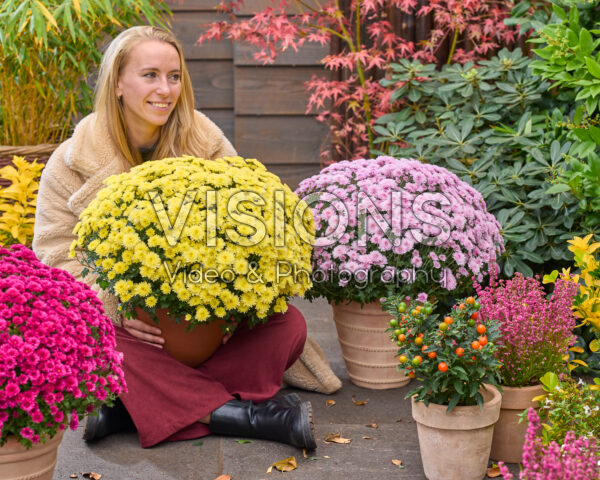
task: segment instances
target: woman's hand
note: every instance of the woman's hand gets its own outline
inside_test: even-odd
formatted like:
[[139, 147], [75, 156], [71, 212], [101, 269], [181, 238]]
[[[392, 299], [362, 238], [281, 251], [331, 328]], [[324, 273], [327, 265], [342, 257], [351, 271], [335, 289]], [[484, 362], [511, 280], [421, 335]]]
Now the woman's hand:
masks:
[[162, 349], [165, 341], [163, 337], [160, 336], [161, 332], [159, 328], [151, 326], [140, 320], [136, 319], [130, 319], [122, 317], [123, 318], [122, 325], [125, 330], [138, 339], [144, 342]]

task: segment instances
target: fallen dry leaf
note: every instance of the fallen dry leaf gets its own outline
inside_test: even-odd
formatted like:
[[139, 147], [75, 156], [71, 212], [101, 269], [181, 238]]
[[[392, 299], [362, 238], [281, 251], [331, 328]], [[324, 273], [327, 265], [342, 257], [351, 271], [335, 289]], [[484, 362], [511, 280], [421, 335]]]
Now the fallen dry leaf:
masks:
[[393, 459], [392, 462], [394, 465], [398, 466], [402, 466], [402, 460], [397, 459]]
[[335, 405], [337, 403], [333, 400], [327, 400], [326, 402], [326, 406], [329, 407], [331, 407]]
[[366, 439], [372, 440], [373, 438], [368, 436], [364, 436], [361, 438]]
[[325, 456], [323, 457], [328, 459], [331, 457], [329, 456]]
[[352, 396], [352, 400], [355, 405], [359, 406], [363, 406], [367, 404], [369, 400], [368, 399], [363, 401], [364, 400], [356, 400], [354, 396]]
[[297, 468], [297, 460], [293, 457], [289, 457], [287, 458], [279, 461], [272, 464], [272, 467], [282, 472], [286, 472], [294, 470]]
[[84, 478], [89, 478], [93, 480], [100, 480], [102, 476], [101, 474], [94, 472], [84, 472], [82, 474]]
[[374, 422], [370, 423], [372, 424], [368, 424], [365, 426], [376, 429], [378, 428], [378, 425]]
[[349, 444], [351, 441], [351, 439], [341, 437], [341, 432], [336, 432], [338, 433], [327, 433], [325, 436], [325, 442], [330, 443]]
[[266, 473], [269, 474], [272, 472], [273, 467], [272, 465], [267, 469]]
[[302, 449], [303, 456], [304, 458], [308, 458], [306, 451], [306, 449]]
[[490, 478], [495, 478], [500, 476], [501, 474], [499, 467], [495, 466], [497, 467], [489, 468], [487, 470], [487, 476]]
[[74, 473], [70, 475], [70, 478], [78, 478], [78, 475]]
[[227, 475], [222, 475], [218, 477], [214, 480], [231, 480], [231, 476]]

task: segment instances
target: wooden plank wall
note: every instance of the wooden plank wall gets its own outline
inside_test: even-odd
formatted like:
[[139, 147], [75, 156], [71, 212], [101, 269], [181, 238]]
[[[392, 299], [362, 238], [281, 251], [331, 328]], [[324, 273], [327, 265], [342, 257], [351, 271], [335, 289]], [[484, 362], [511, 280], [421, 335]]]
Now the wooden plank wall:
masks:
[[[251, 47], [227, 41], [206, 43], [201, 46], [195, 44], [202, 31], [200, 26], [221, 17], [215, 10], [218, 0], [176, 0], [168, 4], [174, 13], [172, 27], [174, 32], [183, 45], [194, 88], [196, 106], [220, 126], [242, 156], [257, 158], [294, 190], [300, 181], [320, 171], [319, 154], [321, 148], [327, 140], [327, 128], [315, 120], [313, 114], [305, 115], [308, 96], [303, 84], [314, 75], [327, 75], [319, 63], [320, 58], [329, 53], [329, 48], [310, 44], [297, 53], [290, 51], [280, 56], [273, 65], [264, 66], [253, 63]], [[268, 0], [248, 0], [238, 16], [247, 17], [268, 5]]]

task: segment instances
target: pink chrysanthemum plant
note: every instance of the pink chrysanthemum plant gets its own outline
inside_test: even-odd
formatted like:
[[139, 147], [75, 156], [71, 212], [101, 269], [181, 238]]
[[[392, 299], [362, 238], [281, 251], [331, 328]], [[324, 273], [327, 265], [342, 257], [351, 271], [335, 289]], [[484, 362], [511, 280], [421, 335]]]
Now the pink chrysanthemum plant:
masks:
[[499, 223], [486, 209], [485, 203], [480, 193], [446, 169], [414, 160], [381, 156], [376, 159], [345, 161], [330, 165], [318, 174], [302, 181], [295, 192], [312, 207], [316, 232], [313, 254], [313, 286], [306, 296], [311, 299], [322, 296], [334, 303], [351, 300], [363, 304], [396, 294], [416, 298], [419, 293], [428, 292], [431, 298], [439, 301], [471, 292], [472, 276], [481, 280], [504, 248]]
[[500, 330], [497, 357], [502, 365], [500, 370], [503, 385], [514, 387], [528, 386], [539, 382], [539, 378], [549, 371], [563, 371], [565, 367], [565, 357], [576, 339], [573, 333], [576, 321], [572, 308], [574, 298], [578, 289], [578, 285], [561, 279], [556, 282], [552, 296], [548, 298], [539, 277], [525, 277], [517, 272], [512, 279], [496, 281], [494, 278], [484, 290], [479, 283], [475, 282], [475, 288], [480, 300], [482, 318], [497, 320]]
[[0, 248], [0, 445], [5, 444], [9, 437], [15, 438], [26, 447], [44, 442], [69, 426], [72, 430], [77, 428], [80, 415], [91, 412], [104, 403], [112, 404], [113, 400], [126, 389], [121, 363], [123, 355], [115, 350], [114, 328], [109, 318], [105, 316], [101, 302], [94, 291], [65, 271], [42, 264], [31, 250], [22, 245], [14, 245], [10, 249]]

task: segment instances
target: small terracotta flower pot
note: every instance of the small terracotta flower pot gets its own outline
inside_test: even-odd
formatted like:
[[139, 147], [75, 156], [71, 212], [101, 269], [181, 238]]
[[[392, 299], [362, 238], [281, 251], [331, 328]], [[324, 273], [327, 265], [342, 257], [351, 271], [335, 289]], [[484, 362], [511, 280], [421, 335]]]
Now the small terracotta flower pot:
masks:
[[499, 420], [495, 426], [491, 452], [491, 458], [497, 461], [502, 461], [508, 463], [517, 463], [521, 462], [524, 442], [528, 424], [527, 421], [519, 422], [519, 414], [530, 407], [538, 407], [537, 402], [533, 402], [532, 399], [544, 393], [543, 387], [540, 383], [535, 385], [524, 387], [514, 387], [502, 386], [503, 390], [503, 395]]
[[398, 348], [391, 340], [386, 330], [392, 317], [388, 313], [383, 311], [381, 304], [377, 302], [366, 304], [362, 307], [359, 303], [353, 302], [349, 304], [332, 304], [333, 315], [343, 356], [350, 379], [357, 386], [372, 389], [388, 389], [401, 387], [409, 383], [411, 379], [405, 375], [405, 370], [398, 370]]
[[161, 335], [165, 340], [163, 348], [175, 358], [186, 365], [195, 368], [211, 357], [221, 344], [223, 336], [222, 326], [225, 325], [225, 321], [221, 319], [198, 325], [186, 332], [189, 323], [182, 319], [178, 324], [166, 309], [157, 309], [156, 314], [159, 320], [158, 326], [143, 309], [136, 308], [137, 318], [148, 324], [161, 329]]
[[424, 471], [428, 480], [482, 480], [486, 474], [493, 433], [494, 425], [500, 415], [501, 393], [494, 387], [488, 385], [481, 392], [484, 397], [484, 406], [482, 410], [477, 406], [457, 406], [447, 415], [447, 406], [434, 404], [427, 406], [422, 402], [416, 402], [412, 397], [412, 416], [416, 420], [421, 455]]
[[43, 444], [35, 444], [28, 450], [13, 437], [9, 437], [8, 441], [4, 446], [0, 447], [0, 479], [21, 480], [52, 480], [57, 460], [57, 451], [63, 436], [64, 431], [59, 431], [55, 436], [49, 439]]

